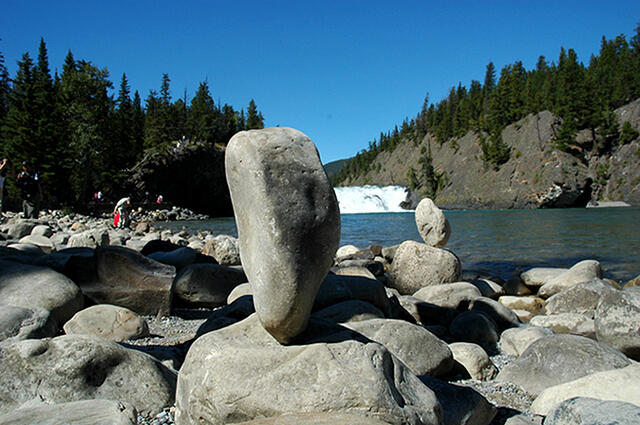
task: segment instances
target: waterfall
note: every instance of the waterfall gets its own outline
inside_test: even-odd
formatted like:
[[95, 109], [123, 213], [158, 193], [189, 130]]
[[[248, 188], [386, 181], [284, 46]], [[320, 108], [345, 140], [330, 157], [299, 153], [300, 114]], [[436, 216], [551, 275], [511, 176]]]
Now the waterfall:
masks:
[[407, 211], [400, 207], [400, 203], [404, 201], [407, 197], [406, 188], [401, 186], [360, 186], [356, 187], [335, 187], [335, 191], [339, 204], [341, 214], [364, 213], [387, 212], [402, 212]]

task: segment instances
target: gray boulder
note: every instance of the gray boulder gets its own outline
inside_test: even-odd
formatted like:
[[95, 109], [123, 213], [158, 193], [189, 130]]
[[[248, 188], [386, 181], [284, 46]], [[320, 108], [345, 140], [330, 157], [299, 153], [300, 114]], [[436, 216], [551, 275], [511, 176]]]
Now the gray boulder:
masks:
[[68, 321], [64, 324], [63, 328], [66, 334], [84, 334], [96, 336], [118, 342], [146, 337], [149, 333], [148, 325], [145, 320], [130, 310], [125, 308], [111, 305], [102, 304], [89, 307], [77, 313]]
[[498, 410], [478, 392], [472, 388], [467, 386], [457, 385], [426, 376], [421, 376], [420, 379], [425, 385], [435, 393], [442, 407], [444, 420], [442, 424], [451, 425], [486, 425], [491, 423]]
[[625, 367], [630, 364], [629, 360], [617, 350], [605, 345], [584, 337], [572, 335], [555, 335], [542, 338], [533, 343], [512, 363], [504, 367], [495, 379], [501, 381], [512, 382], [520, 386], [530, 393], [536, 395], [545, 389], [559, 384], [574, 380], [591, 373]]
[[509, 308], [492, 299], [484, 297], [479, 297], [472, 301], [471, 311], [482, 313], [490, 317], [497, 326], [500, 332], [506, 329], [520, 325], [521, 323], [516, 314]]
[[0, 305], [18, 306], [28, 309], [43, 308], [51, 312], [58, 324], [63, 324], [78, 311], [82, 309], [84, 300], [78, 286], [67, 277], [49, 268], [10, 262], [0, 262]]
[[540, 267], [536, 268], [533, 268], [521, 273], [520, 277], [525, 285], [534, 287], [538, 287], [542, 286], [547, 282], [557, 277], [567, 271], [569, 270], [565, 268], [549, 268]]
[[333, 425], [337, 424], [360, 425], [388, 425], [388, 422], [361, 415], [329, 412], [300, 412], [265, 418], [256, 419], [242, 423], [241, 425], [298, 425], [302, 424], [307, 425]]
[[443, 212], [435, 204], [430, 198], [423, 198], [415, 209], [415, 219], [419, 234], [427, 245], [433, 247], [440, 248], [445, 246], [450, 236], [450, 225]]
[[496, 325], [491, 318], [484, 314], [476, 311], [467, 311], [458, 315], [452, 322], [449, 328], [449, 332], [455, 341], [475, 343], [487, 348], [491, 348], [499, 341], [499, 333]]
[[432, 325], [438, 325], [448, 327], [458, 312], [452, 308], [444, 307], [424, 301], [412, 296], [401, 295], [397, 298], [401, 307], [416, 323], [427, 326]]
[[27, 309], [21, 307], [1, 305], [0, 308], [0, 341], [8, 340], [13, 341], [28, 339], [33, 339], [51, 337], [56, 335], [57, 331], [57, 324], [49, 311], [42, 308]]
[[32, 229], [30, 234], [36, 236], [43, 236], [49, 238], [53, 235], [53, 232], [50, 226], [46, 225], [37, 225]]
[[578, 335], [590, 338], [595, 339], [595, 325], [594, 321], [589, 315], [577, 313], [558, 313], [560, 314], [543, 315], [539, 315], [532, 318], [529, 322], [531, 325], [548, 328], [557, 334], [569, 334]]
[[520, 356], [531, 344], [540, 339], [547, 336], [553, 335], [553, 331], [551, 329], [544, 327], [528, 325], [508, 329], [502, 332], [500, 336], [499, 347], [506, 353], [511, 355]]
[[473, 343], [457, 342], [449, 345], [454, 361], [473, 379], [486, 381], [494, 378], [498, 371], [486, 352], [481, 346]]
[[19, 220], [18, 222], [10, 225], [7, 232], [9, 238], [14, 239], [19, 239], [30, 234], [34, 228], [38, 223], [34, 221], [24, 220]]
[[52, 425], [137, 425], [137, 413], [135, 409], [115, 400], [95, 399], [56, 404], [44, 404], [32, 407], [21, 408], [0, 416], [0, 425], [22, 425], [27, 424]]
[[545, 308], [547, 314], [570, 313], [586, 314], [592, 317], [600, 299], [605, 294], [611, 292], [617, 292], [617, 290], [601, 279], [594, 279], [590, 281], [579, 283], [550, 297], [547, 301]]
[[241, 270], [226, 266], [215, 264], [192, 264], [181, 271], [175, 279], [175, 284], [174, 293], [176, 300], [188, 305], [200, 307], [214, 308], [226, 304], [230, 294], [235, 287], [247, 281], [245, 273]]
[[637, 425], [640, 421], [640, 406], [634, 404], [608, 400], [600, 400], [592, 398], [577, 397], [566, 401], [557, 406], [544, 420], [544, 425], [603, 425], [607, 424], [624, 425]]
[[440, 306], [456, 309], [460, 308], [465, 309], [470, 305], [473, 300], [482, 296], [480, 290], [475, 286], [467, 282], [456, 282], [447, 284], [428, 286], [423, 288], [413, 294], [414, 297], [426, 302]]
[[343, 301], [354, 300], [365, 301], [373, 305], [382, 311], [386, 317], [391, 317], [391, 305], [384, 286], [380, 281], [358, 276], [346, 276], [329, 273], [324, 279], [318, 291], [313, 308], [315, 311], [323, 309], [329, 306]]
[[503, 287], [497, 283], [492, 280], [488, 279], [473, 279], [470, 283], [478, 288], [481, 293], [483, 297], [494, 299], [498, 299], [502, 295], [504, 295], [505, 291]]
[[548, 281], [538, 289], [538, 296], [545, 298], [548, 298], [581, 282], [591, 281], [596, 278], [601, 279], [603, 275], [601, 267], [599, 262], [595, 260], [585, 260], [576, 264], [566, 271]]
[[256, 311], [264, 328], [281, 342], [286, 343], [305, 329], [317, 292], [332, 263], [340, 239], [340, 214], [337, 199], [321, 163], [316, 147], [305, 134], [290, 128], [272, 128], [268, 129], [244, 131], [236, 134], [229, 142], [225, 157], [225, 168], [238, 230], [240, 253], [243, 266], [253, 290]]
[[368, 338], [385, 346], [388, 350], [405, 364], [415, 375], [426, 375], [434, 377], [444, 376], [450, 372], [454, 364], [452, 353], [447, 344], [423, 327], [399, 320], [387, 319], [373, 319], [364, 321], [346, 324], [346, 327], [352, 329]]
[[609, 292], [602, 296], [595, 311], [594, 320], [595, 331], [597, 340], [613, 347], [619, 350], [628, 356], [638, 361], [640, 360], [640, 291], [628, 290]]
[[413, 295], [422, 288], [428, 286], [454, 282], [458, 280], [461, 272], [461, 265], [459, 259], [450, 251], [433, 247], [413, 241], [405, 241], [397, 249], [389, 272], [390, 286], [396, 289], [403, 295]]
[[173, 283], [176, 273], [174, 267], [157, 262], [144, 256], [138, 252], [125, 247], [111, 246], [109, 247], [100, 247], [95, 250], [95, 265], [96, 275], [95, 280], [79, 282], [83, 293], [98, 304], [110, 304], [128, 308], [139, 314], [152, 314], [169, 315], [173, 290]]
[[34, 245], [38, 247], [46, 254], [48, 254], [55, 250], [55, 247], [53, 243], [48, 237], [37, 235], [30, 234], [20, 239], [19, 242], [21, 244], [29, 244]]
[[0, 370], [0, 413], [5, 413], [17, 408], [29, 401], [37, 398], [47, 403], [59, 403], [89, 399], [105, 399], [118, 400], [133, 406], [141, 412], [155, 413], [173, 402], [175, 379], [175, 375], [153, 358], [138, 351], [126, 349], [114, 342], [100, 338], [86, 335], [65, 335], [50, 339], [28, 340], [0, 345], [0, 361], [3, 366]]
[[213, 257], [220, 265], [240, 265], [241, 263], [238, 239], [228, 235], [218, 235], [206, 241], [201, 253]]
[[283, 346], [261, 327], [257, 317], [253, 315], [243, 321], [200, 337], [192, 345], [179, 373], [176, 397], [176, 423], [183, 425], [206, 423], [235, 423], [263, 417], [279, 416], [291, 412], [329, 412], [362, 415], [393, 424], [442, 424], [442, 410], [434, 394], [403, 364], [381, 345], [370, 341], [354, 332], [327, 322], [311, 320], [307, 330], [296, 338], [296, 345]]
[[109, 233], [107, 229], [92, 229], [90, 230], [86, 230], [82, 232], [70, 235], [67, 245], [69, 247], [81, 247], [96, 248], [100, 246], [109, 246]]
[[640, 407], [640, 365], [632, 364], [622, 368], [594, 373], [575, 380], [547, 388], [535, 399], [531, 406], [533, 412], [540, 415], [548, 415], [558, 403], [576, 397], [589, 397], [604, 400], [612, 400], [631, 403]]

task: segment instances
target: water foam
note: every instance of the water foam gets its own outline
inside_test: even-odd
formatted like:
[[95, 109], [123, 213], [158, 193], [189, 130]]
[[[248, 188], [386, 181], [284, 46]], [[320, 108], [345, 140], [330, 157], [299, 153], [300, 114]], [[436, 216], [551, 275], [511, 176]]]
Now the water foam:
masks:
[[403, 212], [407, 211], [400, 207], [400, 203], [406, 200], [406, 188], [401, 186], [369, 186], [339, 187], [335, 188], [335, 192], [339, 203], [341, 214], [388, 212]]

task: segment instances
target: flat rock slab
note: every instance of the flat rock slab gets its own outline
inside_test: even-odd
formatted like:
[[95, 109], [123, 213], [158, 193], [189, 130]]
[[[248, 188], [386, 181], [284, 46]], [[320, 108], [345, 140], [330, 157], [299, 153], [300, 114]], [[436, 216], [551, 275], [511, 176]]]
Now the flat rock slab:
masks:
[[286, 343], [305, 329], [318, 289], [331, 266], [339, 244], [340, 232], [340, 214], [337, 199], [321, 163], [316, 147], [308, 137], [299, 131], [291, 128], [269, 128], [271, 129], [244, 131], [236, 134], [229, 142], [225, 156], [225, 168], [238, 231], [241, 261], [253, 290], [256, 311], [264, 327], [280, 342]]
[[241, 322], [204, 335], [197, 339], [191, 347], [179, 373], [176, 400], [176, 423], [183, 425], [207, 423], [225, 424], [296, 413], [326, 412], [362, 415], [393, 424], [442, 424], [442, 411], [434, 393], [421, 383], [415, 375], [380, 344], [371, 341], [357, 333], [329, 322], [310, 320], [308, 329], [289, 346], [282, 346], [261, 326], [255, 314]]

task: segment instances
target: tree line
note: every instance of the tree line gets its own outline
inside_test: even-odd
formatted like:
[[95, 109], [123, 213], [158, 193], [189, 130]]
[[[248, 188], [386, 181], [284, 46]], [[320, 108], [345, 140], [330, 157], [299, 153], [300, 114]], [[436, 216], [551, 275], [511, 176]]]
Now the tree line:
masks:
[[159, 91], [151, 89], [143, 103], [138, 91], [132, 92], [126, 74], [122, 74], [116, 95], [110, 94], [114, 87], [107, 68], [100, 68], [89, 61], [76, 59], [69, 50], [61, 72], [51, 73], [45, 41], [41, 39], [37, 59], [33, 60], [28, 52], [23, 54], [15, 76], [11, 77], [5, 64], [4, 56], [0, 53], [0, 155], [10, 159], [18, 172], [22, 162], [27, 160], [38, 173], [47, 206], [83, 206], [98, 189], [108, 196], [120, 196], [119, 189], [128, 176], [129, 171], [146, 153], [175, 146], [175, 142], [182, 139], [213, 144], [226, 144], [234, 133], [242, 130], [264, 128], [263, 117], [252, 98], [246, 110], [235, 111], [232, 106], [214, 101], [207, 81], [201, 82], [192, 98], [188, 99], [186, 91], [180, 99], [172, 100], [169, 75], [162, 75]]
[[[510, 158], [511, 149], [500, 137], [504, 128], [529, 114], [549, 110], [561, 118], [563, 122], [556, 131], [555, 148], [569, 153], [580, 154], [575, 142], [578, 131], [585, 128], [592, 129], [596, 136], [598, 153], [610, 152], [617, 144], [626, 143], [638, 136], [637, 132], [627, 123], [620, 128], [613, 110], [640, 97], [640, 23], [629, 43], [623, 34], [611, 40], [602, 37], [599, 55], [592, 55], [588, 67], [580, 62], [574, 49], [561, 48], [557, 61], [549, 63], [543, 55], [539, 57], [535, 69], [526, 70], [521, 61], [502, 67], [499, 77], [492, 61], [486, 66], [484, 82], [473, 80], [468, 88], [460, 84], [451, 88], [447, 97], [436, 104], [430, 103], [427, 93], [421, 110], [413, 120], [405, 119], [401, 125], [369, 142], [368, 147], [349, 160], [341, 172], [332, 178], [335, 185], [368, 172], [378, 154], [385, 151], [392, 152], [399, 143], [410, 139], [418, 143], [429, 133], [440, 143], [450, 142], [456, 149], [456, 139], [472, 131], [478, 132], [483, 158], [489, 167], [497, 169]], [[421, 161], [423, 172], [417, 174], [415, 170], [409, 170], [408, 180], [415, 183], [425, 179], [420, 185], [436, 188], [438, 177], [433, 171], [429, 149], [423, 149]]]

